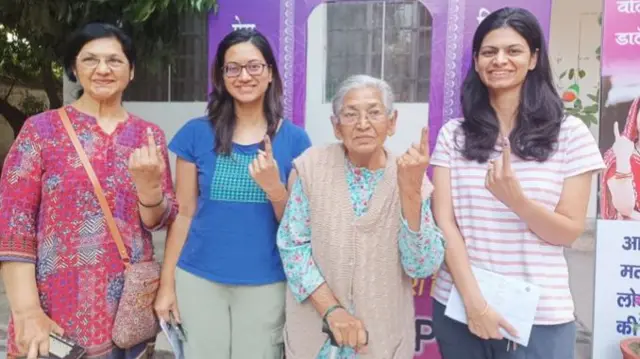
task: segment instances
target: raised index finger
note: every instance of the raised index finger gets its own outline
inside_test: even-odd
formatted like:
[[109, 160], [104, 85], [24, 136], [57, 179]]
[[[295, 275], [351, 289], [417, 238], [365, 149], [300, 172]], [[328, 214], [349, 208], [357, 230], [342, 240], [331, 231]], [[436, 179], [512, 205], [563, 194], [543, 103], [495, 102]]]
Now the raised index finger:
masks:
[[271, 160], [273, 158], [273, 154], [272, 145], [270, 138], [268, 135], [265, 135], [264, 141], [265, 145], [265, 149], [266, 155], [268, 160]]
[[420, 145], [420, 150], [421, 154], [426, 155], [428, 155], [429, 149], [429, 130], [427, 126], [426, 126], [422, 129]]
[[150, 157], [154, 159], [157, 154], [157, 147], [153, 132], [153, 130], [149, 127], [148, 126], [146, 133], [147, 131], [148, 145], [148, 152]]
[[617, 139], [620, 137], [620, 133], [619, 126], [617, 121], [614, 121], [613, 126], [615, 127], [613, 128], [614, 134], [614, 138]]
[[503, 144], [503, 162], [502, 160], [503, 170], [507, 171], [511, 169], [510, 154], [511, 150], [510, 143], [507, 137], [505, 137]]

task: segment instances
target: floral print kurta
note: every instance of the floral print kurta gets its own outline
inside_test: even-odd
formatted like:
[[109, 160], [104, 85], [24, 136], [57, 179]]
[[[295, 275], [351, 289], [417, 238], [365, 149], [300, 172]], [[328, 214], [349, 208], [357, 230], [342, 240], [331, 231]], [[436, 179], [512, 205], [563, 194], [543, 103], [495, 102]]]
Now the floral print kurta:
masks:
[[[28, 119], [12, 147], [5, 161], [0, 182], [0, 262], [21, 261], [36, 264], [36, 278], [42, 309], [65, 330], [65, 334], [88, 350], [88, 358], [123, 357], [126, 353], [112, 349], [111, 332], [114, 318], [123, 287], [123, 264], [109, 231], [93, 188], [56, 111], [48, 111]], [[132, 151], [148, 143], [146, 129], [151, 126], [168, 168], [165, 136], [158, 127], [134, 116], [119, 124], [112, 134], [103, 133], [95, 118], [84, 114], [69, 105], [65, 109], [100, 182], [132, 261], [136, 262], [153, 260], [153, 250], [150, 230], [160, 229], [175, 217], [177, 211], [169, 169], [165, 172], [163, 185], [169, 206], [157, 228], [145, 228], [140, 218], [136, 191], [128, 170], [128, 160]], [[8, 354], [18, 354], [12, 321], [9, 328]]]
[[[279, 228], [277, 240], [289, 286], [296, 300], [303, 302], [325, 281], [320, 270], [313, 259], [311, 242], [310, 211], [309, 201], [303, 190], [302, 182], [299, 177], [292, 187], [290, 197]], [[398, 242], [402, 265], [406, 274], [413, 278], [425, 278], [436, 272], [444, 258], [444, 241], [441, 231], [435, 226], [430, 207], [430, 198], [422, 201], [420, 232], [415, 232], [410, 229], [405, 219], [401, 217], [402, 225], [398, 237]], [[360, 217], [366, 213], [371, 199], [377, 185], [383, 177], [384, 169], [374, 171], [356, 167], [347, 160], [346, 171], [350, 197], [356, 216]], [[352, 348], [344, 347], [339, 350], [337, 359], [352, 359], [358, 357]], [[316, 359], [328, 359], [331, 348], [328, 339]]]

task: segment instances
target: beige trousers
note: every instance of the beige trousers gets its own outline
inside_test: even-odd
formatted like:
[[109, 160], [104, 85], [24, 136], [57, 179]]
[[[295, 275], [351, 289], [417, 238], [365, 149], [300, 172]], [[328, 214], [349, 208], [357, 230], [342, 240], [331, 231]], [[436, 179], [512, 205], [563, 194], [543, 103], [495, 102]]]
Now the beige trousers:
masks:
[[196, 276], [177, 267], [176, 272], [176, 291], [179, 311], [187, 340], [184, 344], [185, 359], [283, 359], [284, 348], [282, 335], [285, 318], [284, 314], [286, 282], [257, 286], [240, 286], [219, 284]]

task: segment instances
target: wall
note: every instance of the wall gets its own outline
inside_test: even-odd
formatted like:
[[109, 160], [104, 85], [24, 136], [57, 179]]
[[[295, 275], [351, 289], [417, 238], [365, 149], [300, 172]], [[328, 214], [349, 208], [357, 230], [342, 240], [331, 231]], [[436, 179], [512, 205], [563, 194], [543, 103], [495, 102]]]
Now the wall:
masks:
[[[170, 141], [178, 130], [190, 119], [205, 115], [206, 111], [206, 102], [126, 102], [124, 105], [128, 111], [158, 125], [164, 130], [167, 140]], [[172, 173], [175, 173], [174, 169], [175, 163], [175, 155], [170, 154], [170, 158]]]
[[[595, 94], [597, 89], [600, 85], [600, 62], [596, 55], [596, 49], [600, 46], [602, 36], [598, 18], [602, 10], [602, 0], [555, 0], [552, 4], [549, 50], [553, 70], [561, 95], [574, 82], [565, 78], [559, 79], [561, 73], [570, 68], [582, 68], [587, 75], [579, 80], [580, 92], [579, 97], [586, 106], [592, 103], [587, 94]], [[595, 219], [597, 215], [597, 183], [594, 179], [588, 212], [588, 217]], [[589, 128], [597, 141], [599, 137], [599, 124], [592, 124]]]

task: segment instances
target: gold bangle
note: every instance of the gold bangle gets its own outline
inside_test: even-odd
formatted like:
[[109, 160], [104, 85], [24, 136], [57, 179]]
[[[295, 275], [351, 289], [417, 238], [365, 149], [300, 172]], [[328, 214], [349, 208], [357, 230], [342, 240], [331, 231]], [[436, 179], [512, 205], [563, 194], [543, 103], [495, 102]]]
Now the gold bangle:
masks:
[[468, 316], [472, 319], [475, 318], [482, 317], [487, 314], [489, 310], [489, 306], [488, 302], [485, 302], [485, 306], [481, 313], [478, 314], [473, 316]]

